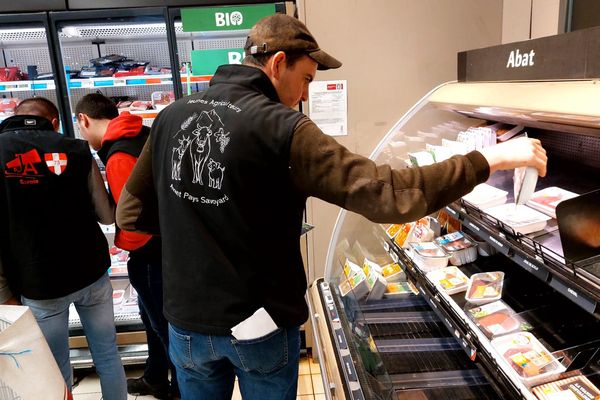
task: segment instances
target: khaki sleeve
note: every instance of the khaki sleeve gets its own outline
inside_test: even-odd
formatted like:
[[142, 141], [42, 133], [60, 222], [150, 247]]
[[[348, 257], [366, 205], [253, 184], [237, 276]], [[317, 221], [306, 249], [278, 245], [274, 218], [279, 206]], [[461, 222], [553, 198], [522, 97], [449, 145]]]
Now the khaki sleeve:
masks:
[[93, 158], [90, 172], [88, 179], [88, 186], [94, 207], [98, 222], [105, 225], [109, 225], [115, 222], [115, 205], [107, 191], [97, 164]]
[[131, 174], [128, 179], [122, 191], [117, 205], [116, 218], [117, 225], [123, 230], [133, 232], [143, 233], [155, 235], [159, 235], [158, 202], [153, 180], [152, 161], [151, 140], [147, 140]]
[[388, 165], [377, 165], [368, 158], [352, 153], [329, 136], [325, 135], [310, 119], [304, 118], [297, 124], [291, 144], [290, 153], [290, 175], [293, 183], [299, 190], [308, 196], [313, 196], [360, 214], [375, 222], [384, 223], [399, 223], [413, 221], [431, 213], [456, 200], [473, 189], [475, 185], [486, 181], [489, 176], [489, 164], [479, 152], [472, 152], [464, 156], [455, 156], [448, 160], [425, 167], [394, 170]]

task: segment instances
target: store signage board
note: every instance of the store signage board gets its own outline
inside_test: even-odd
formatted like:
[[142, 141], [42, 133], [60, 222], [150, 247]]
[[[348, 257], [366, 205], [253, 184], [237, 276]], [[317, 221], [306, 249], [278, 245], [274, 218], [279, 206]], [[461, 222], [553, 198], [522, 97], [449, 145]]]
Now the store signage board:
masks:
[[238, 30], [250, 29], [257, 21], [266, 16], [275, 14], [276, 10], [275, 4], [261, 4], [257, 5], [210, 7], [186, 8], [181, 9], [181, 14], [183, 29], [184, 32], [197, 32]]
[[244, 57], [244, 50], [241, 48], [233, 48], [229, 49], [221, 49], [199, 50], [195, 50], [191, 52], [192, 73], [197, 76], [213, 75], [219, 66], [229, 64], [241, 64]]
[[309, 116], [316, 125], [325, 133], [332, 136], [340, 136], [348, 134], [347, 86], [347, 80], [336, 80], [334, 81], [314, 81], [309, 86]]
[[492, 81], [517, 81], [585, 79], [600, 78], [600, 27], [597, 27], [563, 34], [468, 51], [458, 53], [458, 81], [463, 82]]

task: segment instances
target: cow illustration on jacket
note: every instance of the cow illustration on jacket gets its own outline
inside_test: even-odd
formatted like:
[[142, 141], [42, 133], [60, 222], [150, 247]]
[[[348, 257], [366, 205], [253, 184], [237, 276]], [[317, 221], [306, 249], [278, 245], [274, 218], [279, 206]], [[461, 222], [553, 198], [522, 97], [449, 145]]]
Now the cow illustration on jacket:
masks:
[[225, 168], [221, 166], [220, 162], [215, 161], [211, 158], [208, 163], [209, 179], [209, 187], [217, 189], [221, 189], [223, 175]]
[[189, 136], [183, 136], [183, 139], [178, 139], [179, 147], [173, 148], [172, 161], [171, 178], [178, 181], [182, 178], [180, 176], [181, 172], [181, 165], [182, 159], [189, 146], [191, 141]]
[[203, 186], [203, 181], [202, 176], [205, 165], [210, 155], [211, 145], [210, 137], [212, 136], [212, 132], [209, 127], [198, 124], [196, 129], [192, 132], [195, 137], [190, 144], [190, 151], [192, 163], [193, 176], [192, 183], [198, 183]]

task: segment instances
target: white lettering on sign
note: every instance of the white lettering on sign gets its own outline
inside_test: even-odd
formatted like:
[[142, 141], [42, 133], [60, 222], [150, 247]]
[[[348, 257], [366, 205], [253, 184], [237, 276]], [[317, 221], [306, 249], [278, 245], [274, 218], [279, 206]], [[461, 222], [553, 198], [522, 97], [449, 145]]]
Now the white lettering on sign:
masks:
[[235, 11], [230, 13], [216, 12], [215, 15], [215, 23], [217, 27], [230, 26], [240, 26], [243, 22], [243, 17], [242, 13], [238, 11]]
[[525, 259], [523, 260], [526, 265], [530, 267], [536, 271], [540, 270], [539, 269], [538, 267], [529, 261]]
[[534, 61], [535, 51], [531, 50], [530, 52], [521, 54], [519, 49], [515, 50], [510, 53], [506, 67], [507, 68], [514, 68], [532, 66], [534, 65]]
[[469, 222], [468, 226], [469, 224], [469, 226], [477, 231], [480, 231], [480, 228], [472, 223]]
[[493, 237], [494, 236], [489, 236], [490, 241], [491, 241], [502, 248], [504, 247], [504, 245]]
[[241, 64], [242, 62], [243, 55], [241, 53], [235, 52], [228, 52], [228, 63], [231, 64]]
[[567, 287], [568, 294], [569, 292], [572, 296], [577, 297], [578, 297], [578, 293], [573, 290], [574, 289], [568, 288]]

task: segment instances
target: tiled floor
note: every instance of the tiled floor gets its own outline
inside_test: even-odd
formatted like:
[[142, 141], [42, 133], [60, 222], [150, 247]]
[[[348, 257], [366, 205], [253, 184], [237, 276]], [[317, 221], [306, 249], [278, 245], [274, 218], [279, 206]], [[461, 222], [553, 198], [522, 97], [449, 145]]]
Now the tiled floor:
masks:
[[[318, 362], [309, 357], [302, 357], [299, 368], [299, 376], [298, 383], [297, 400], [325, 400], [323, 385]], [[73, 391], [74, 400], [101, 400], [100, 385], [98, 377], [95, 373], [91, 373], [79, 382]], [[127, 377], [139, 377], [142, 373], [144, 369], [133, 369], [127, 368], [126, 373]], [[237, 383], [231, 400], [242, 400]], [[128, 396], [128, 399], [155, 399], [151, 396]]]

